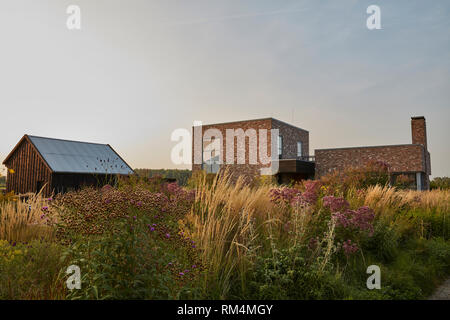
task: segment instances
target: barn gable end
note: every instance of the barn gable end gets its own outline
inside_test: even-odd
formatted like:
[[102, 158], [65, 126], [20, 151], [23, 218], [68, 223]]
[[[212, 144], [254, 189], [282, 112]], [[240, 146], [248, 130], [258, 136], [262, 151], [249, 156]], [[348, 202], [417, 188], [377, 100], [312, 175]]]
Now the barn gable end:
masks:
[[84, 186], [100, 186], [111, 183], [116, 183], [118, 176], [126, 176], [134, 173], [130, 166], [107, 144], [103, 144], [24, 135], [23, 137], [2, 163], [8, 168], [7, 187], [8, 192], [14, 191], [17, 195], [31, 192], [35, 193], [41, 191], [44, 196], [49, 196], [53, 193], [60, 193], [78, 189]]
[[18, 143], [7, 157], [3, 163], [8, 168], [6, 190], [9, 192], [13, 191], [17, 194], [22, 193], [41, 191], [36, 189], [44, 187], [43, 194], [47, 195], [51, 193], [52, 173], [49, 167], [38, 151], [27, 136], [26, 134]]

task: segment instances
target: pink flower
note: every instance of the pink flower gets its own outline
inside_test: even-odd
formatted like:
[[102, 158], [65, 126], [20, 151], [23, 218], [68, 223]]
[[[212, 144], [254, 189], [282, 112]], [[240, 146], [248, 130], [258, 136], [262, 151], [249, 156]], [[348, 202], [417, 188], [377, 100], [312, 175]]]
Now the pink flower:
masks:
[[356, 252], [360, 249], [358, 247], [356, 244], [352, 244], [351, 241], [352, 240], [348, 240], [343, 242], [342, 247], [344, 251], [344, 252], [347, 257]]
[[356, 210], [352, 210], [348, 209], [343, 212], [334, 212], [332, 216], [336, 221], [337, 225], [345, 228], [358, 229], [362, 231], [368, 231], [370, 237], [373, 235], [373, 221], [375, 216], [372, 209], [366, 206], [362, 206]]
[[343, 198], [331, 196], [326, 196], [324, 197], [323, 198], [323, 206], [330, 209], [331, 212], [336, 212], [348, 209], [349, 207], [349, 203]]

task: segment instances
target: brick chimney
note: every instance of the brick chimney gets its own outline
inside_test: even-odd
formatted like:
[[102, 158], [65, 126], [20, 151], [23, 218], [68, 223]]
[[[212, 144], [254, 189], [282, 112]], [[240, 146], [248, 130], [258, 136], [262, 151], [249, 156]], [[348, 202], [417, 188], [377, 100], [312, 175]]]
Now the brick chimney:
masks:
[[412, 144], [422, 144], [425, 148], [426, 151], [427, 149], [427, 139], [426, 126], [426, 122], [425, 117], [421, 116], [416, 116], [418, 117], [411, 117], [412, 142]]

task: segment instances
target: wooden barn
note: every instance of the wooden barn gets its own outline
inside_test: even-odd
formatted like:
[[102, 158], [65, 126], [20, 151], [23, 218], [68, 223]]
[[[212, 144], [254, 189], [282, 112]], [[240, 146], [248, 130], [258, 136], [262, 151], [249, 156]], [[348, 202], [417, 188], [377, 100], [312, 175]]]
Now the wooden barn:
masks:
[[79, 188], [83, 186], [92, 185], [98, 186], [108, 183], [114, 182], [118, 175], [127, 175], [135, 173], [130, 166], [115, 152], [109, 144], [103, 144], [73, 141], [24, 135], [7, 157], [3, 163], [8, 169], [6, 187], [7, 192], [13, 191], [17, 194], [22, 194], [30, 192], [39, 192], [43, 187], [43, 195], [48, 196], [54, 193], [60, 193]]

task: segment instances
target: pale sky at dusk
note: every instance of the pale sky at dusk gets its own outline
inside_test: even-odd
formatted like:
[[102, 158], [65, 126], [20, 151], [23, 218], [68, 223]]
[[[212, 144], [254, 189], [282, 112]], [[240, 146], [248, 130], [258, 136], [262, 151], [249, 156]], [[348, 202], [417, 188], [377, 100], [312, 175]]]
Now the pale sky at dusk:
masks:
[[[433, 176], [450, 176], [450, 0], [362, 0], [321, 1], [313, 0], [280, 1], [274, 0], [179, 0], [0, 0], [0, 125], [0, 163], [24, 134], [110, 144], [134, 168], [175, 168], [170, 159], [170, 152], [175, 143], [170, 141], [171, 132], [178, 128], [190, 129], [195, 120], [211, 123], [271, 117], [296, 125], [310, 131], [310, 154], [320, 148], [411, 143], [410, 116], [426, 116]], [[78, 5], [81, 9], [81, 31], [69, 31], [66, 26], [68, 5]], [[367, 7], [373, 4], [381, 7], [381, 30], [367, 30]]]

